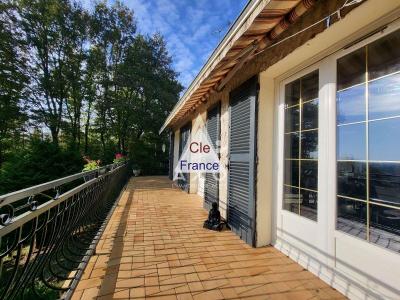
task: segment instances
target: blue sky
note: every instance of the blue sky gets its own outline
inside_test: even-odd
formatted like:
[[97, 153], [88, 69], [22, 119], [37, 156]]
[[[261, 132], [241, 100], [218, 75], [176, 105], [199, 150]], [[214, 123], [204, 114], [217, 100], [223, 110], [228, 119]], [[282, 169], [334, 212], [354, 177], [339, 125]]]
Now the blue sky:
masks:
[[186, 89], [189, 85], [206, 61], [212, 52], [246, 4], [248, 0], [124, 0], [124, 3], [133, 9], [136, 15], [138, 22], [138, 28], [141, 33], [150, 34], [158, 31], [164, 36], [167, 42], [168, 49], [173, 58], [174, 66], [175, 70], [180, 73], [179, 79]]
[[[134, 10], [138, 24], [138, 29], [140, 33], [147, 34], [151, 34], [155, 32], [160, 32], [166, 39], [169, 52], [173, 59], [173, 65], [176, 71], [180, 73], [179, 79], [185, 88], [190, 84], [219, 42], [249, 0], [123, 0], [121, 1]], [[90, 6], [91, 0], [82, 0], [86, 6]]]

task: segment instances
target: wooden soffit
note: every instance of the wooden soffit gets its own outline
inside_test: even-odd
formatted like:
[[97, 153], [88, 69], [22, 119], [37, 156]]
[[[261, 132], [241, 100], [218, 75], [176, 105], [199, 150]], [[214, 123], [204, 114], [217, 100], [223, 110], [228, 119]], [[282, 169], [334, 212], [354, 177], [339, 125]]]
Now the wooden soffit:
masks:
[[195, 79], [188, 88], [185, 93], [169, 115], [160, 131], [161, 132], [167, 127], [171, 127], [192, 111], [203, 102], [205, 102], [210, 94], [215, 91], [219, 84], [238, 63], [251, 44], [255, 45], [260, 41], [275, 27], [283, 20], [285, 16], [295, 8], [302, 0], [254, 0], [249, 3], [235, 22], [221, 42], [214, 51]]

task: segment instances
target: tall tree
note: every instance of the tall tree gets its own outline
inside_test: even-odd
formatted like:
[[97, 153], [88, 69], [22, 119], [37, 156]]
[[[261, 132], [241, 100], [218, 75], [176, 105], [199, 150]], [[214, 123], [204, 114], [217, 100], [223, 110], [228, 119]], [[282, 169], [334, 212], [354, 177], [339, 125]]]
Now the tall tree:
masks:
[[89, 16], [78, 4], [73, 3], [70, 10], [65, 13], [69, 14], [67, 17], [68, 23], [66, 24], [68, 29], [66, 36], [66, 45], [65, 49], [66, 55], [66, 76], [67, 98], [65, 103], [67, 116], [69, 121], [67, 124], [66, 129], [70, 136], [69, 141], [70, 146], [79, 148], [81, 140], [81, 121], [85, 98], [87, 90], [85, 88], [85, 82], [90, 75], [87, 70], [87, 45], [89, 41], [87, 33], [89, 29]]
[[34, 119], [38, 122], [46, 125], [50, 131], [52, 139], [54, 144], [58, 145], [59, 139], [59, 134], [62, 126], [63, 110], [67, 98], [66, 61], [66, 53], [69, 46], [67, 40], [69, 20], [68, 19], [71, 8], [71, 3], [67, 0], [20, 0], [21, 18], [21, 24], [26, 35], [28, 44], [30, 48], [29, 72], [31, 80], [32, 97], [29, 97]]
[[[176, 79], [177, 73], [173, 71], [171, 58], [166, 48], [166, 44], [160, 34], [155, 34], [153, 37], [137, 36], [129, 51], [122, 67], [121, 77], [118, 82], [123, 86], [121, 95], [118, 99], [124, 102], [117, 106], [121, 111], [114, 119], [121, 122], [115, 122], [118, 127], [117, 132], [121, 133], [120, 140], [125, 141], [129, 140], [131, 156], [134, 161], [140, 162], [142, 170], [146, 170], [147, 174], [151, 174], [151, 170], [156, 171], [161, 169], [160, 162], [166, 159], [166, 154], [161, 151], [162, 145], [167, 143], [167, 138], [165, 135], [159, 136], [158, 131], [164, 120], [175, 104], [182, 89], [182, 87]], [[124, 123], [128, 120], [128, 124]]]
[[101, 96], [99, 95], [96, 107], [98, 115], [97, 124], [104, 156], [106, 152], [106, 145], [109, 141], [111, 134], [109, 129], [113, 127], [113, 118], [111, 118], [113, 107], [113, 102], [118, 92], [119, 85], [115, 79], [117, 76], [118, 67], [122, 62], [125, 53], [134, 40], [136, 31], [136, 23], [133, 15], [133, 11], [126, 7], [121, 2], [117, 1], [110, 7], [104, 2], [97, 3], [95, 7], [92, 22], [92, 37], [93, 47], [97, 48], [100, 53], [98, 63]]
[[13, 132], [20, 132], [26, 118], [22, 99], [27, 96], [26, 91], [26, 86], [28, 79], [24, 70], [26, 66], [24, 62], [25, 45], [22, 37], [23, 33], [18, 27], [18, 13], [17, 8], [10, 2], [1, 2], [0, 6], [0, 96], [0, 167], [5, 159], [5, 153], [13, 144], [11, 138]]
[[89, 154], [89, 136], [91, 125], [92, 117], [94, 109], [93, 107], [97, 100], [98, 82], [99, 80], [97, 79], [99, 62], [101, 61], [101, 54], [96, 47], [92, 47], [87, 54], [86, 67], [85, 79], [82, 87], [84, 90], [85, 100], [84, 115], [84, 154], [87, 155]]

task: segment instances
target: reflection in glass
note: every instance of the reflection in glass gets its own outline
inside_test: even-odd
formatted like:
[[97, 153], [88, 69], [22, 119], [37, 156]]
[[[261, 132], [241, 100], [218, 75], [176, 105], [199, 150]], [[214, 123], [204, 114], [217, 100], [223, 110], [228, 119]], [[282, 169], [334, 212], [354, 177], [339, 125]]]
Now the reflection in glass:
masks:
[[295, 213], [298, 213], [299, 207], [299, 189], [297, 188], [290, 187], [284, 186], [283, 206], [283, 209], [288, 210]]
[[396, 118], [392, 119], [374, 121], [369, 123], [369, 159], [371, 160], [400, 161], [400, 118]]
[[362, 239], [366, 239], [366, 227], [367, 207], [366, 203], [338, 197], [337, 200], [337, 221], [336, 228], [339, 230], [347, 233]]
[[[317, 220], [317, 192], [304, 190], [308, 189], [317, 191], [318, 187], [318, 125], [318, 107], [319, 78], [318, 70], [304, 76], [301, 78], [290, 83], [285, 86], [285, 124], [284, 151], [285, 158], [284, 183], [293, 187], [284, 186], [284, 192], [283, 209], [289, 210], [296, 213], [313, 220]], [[301, 190], [301, 201], [299, 198], [299, 187]], [[300, 201], [302, 207], [300, 212], [299, 210]], [[300, 175], [300, 166], [302, 166]], [[300, 184], [300, 177], [302, 180]]]
[[285, 109], [285, 132], [293, 132], [298, 131], [300, 130], [299, 126], [300, 118], [300, 106], [297, 106], [293, 107]]
[[299, 185], [299, 161], [297, 160], [285, 160], [285, 179], [284, 183], [288, 185], [297, 186]]
[[369, 163], [369, 176], [370, 180], [369, 185], [370, 200], [377, 202], [383, 202], [390, 205], [396, 205], [400, 207], [400, 163]]
[[362, 162], [338, 162], [337, 165], [338, 180], [337, 183], [337, 194], [340, 195], [351, 197], [359, 199], [366, 200], [366, 163]]
[[298, 159], [299, 155], [299, 133], [291, 133], [289, 134], [285, 134], [285, 158], [287, 158]]
[[342, 126], [337, 127], [337, 156], [338, 160], [366, 160], [366, 123], [361, 123], [359, 124], [354, 124]]
[[317, 213], [318, 193], [301, 189], [300, 190], [300, 215], [312, 220], [317, 221]]
[[299, 104], [300, 96], [300, 80], [297, 80], [290, 83], [285, 86], [285, 102], [286, 106], [290, 106], [294, 105]]
[[371, 120], [381, 118], [385, 118], [400, 115], [400, 73], [399, 73], [373, 81], [369, 83], [368, 91], [369, 97], [369, 119]]
[[315, 100], [310, 102], [308, 102], [303, 104], [302, 111], [302, 130], [306, 129], [305, 130], [318, 128], [318, 99]]
[[365, 83], [342, 91], [337, 92], [337, 125], [356, 122], [365, 121], [366, 119], [365, 96]]
[[[337, 67], [337, 146], [337, 191], [338, 195], [337, 212], [337, 229], [369, 241], [370, 242], [400, 253], [400, 57], [399, 53], [400, 39], [400, 29], [380, 39], [369, 44], [338, 60]], [[364, 90], [367, 85], [366, 80], [368, 80], [368, 91]], [[369, 230], [369, 237], [365, 235]], [[344, 196], [356, 199], [349, 199]]]
[[364, 82], [365, 82], [366, 62], [366, 52], [364, 47], [363, 47], [341, 58], [337, 62], [337, 90], [341, 90], [348, 87]]
[[400, 210], [398, 209], [391, 208], [374, 205], [371, 204], [370, 207], [371, 216], [370, 221], [370, 240], [371, 242], [400, 253]]
[[306, 131], [301, 133], [301, 158], [306, 159], [317, 159], [318, 157], [318, 130], [314, 130], [310, 131]]
[[309, 74], [308, 74], [301, 78], [301, 94], [302, 102], [318, 98], [319, 82], [319, 75], [318, 70], [317, 70], [313, 72]]
[[301, 175], [300, 179], [301, 183], [301, 187], [304, 188], [308, 189], [317, 190], [318, 182], [318, 162], [316, 161], [301, 161], [301, 165], [300, 167], [301, 171]]
[[398, 30], [368, 45], [368, 74], [370, 80], [376, 78], [395, 72], [400, 71], [400, 57], [399, 53], [400, 43], [400, 30]]

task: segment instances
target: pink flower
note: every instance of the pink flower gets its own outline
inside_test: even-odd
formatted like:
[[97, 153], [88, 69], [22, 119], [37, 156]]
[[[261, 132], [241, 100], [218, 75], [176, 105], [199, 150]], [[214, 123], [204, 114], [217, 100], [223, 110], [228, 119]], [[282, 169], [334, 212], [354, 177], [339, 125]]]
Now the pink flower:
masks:
[[124, 157], [121, 153], [117, 153], [115, 156], [116, 159], [120, 159]]

